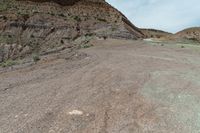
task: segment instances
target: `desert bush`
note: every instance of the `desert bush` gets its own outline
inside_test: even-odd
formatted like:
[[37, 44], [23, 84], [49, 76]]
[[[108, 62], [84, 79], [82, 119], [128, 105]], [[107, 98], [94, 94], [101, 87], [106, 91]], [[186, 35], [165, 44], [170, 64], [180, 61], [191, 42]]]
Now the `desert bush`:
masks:
[[32, 33], [30, 37], [33, 38], [34, 38], [34, 35]]
[[46, 13], [52, 16], [54, 16], [56, 15], [52, 12], [51, 12]]
[[85, 44], [80, 46], [82, 47], [80, 48], [89, 48], [94, 45], [89, 44]]
[[34, 62], [36, 62], [40, 60], [39, 54], [33, 54], [32, 57]]
[[16, 40], [11, 36], [9, 35], [0, 35], [0, 43], [4, 43], [9, 44], [15, 43]]
[[17, 62], [13, 60], [10, 59], [8, 60], [1, 63], [0, 62], [0, 66], [5, 67], [9, 67], [17, 64]]
[[93, 33], [87, 33], [85, 34], [86, 38], [88, 35], [89, 37], [93, 36]]
[[64, 41], [62, 40], [59, 41], [61, 42], [59, 43], [64, 44]]
[[3, 11], [7, 9], [7, 4], [0, 4], [0, 11]]
[[97, 20], [103, 22], [107, 22], [107, 20], [106, 19], [98, 18], [97, 19]]
[[81, 18], [79, 16], [75, 16], [74, 19], [75, 20], [78, 22], [81, 22]]
[[59, 13], [58, 16], [62, 17], [66, 17], [65, 16], [63, 13]]
[[107, 38], [107, 36], [103, 36], [103, 39], [106, 40]]

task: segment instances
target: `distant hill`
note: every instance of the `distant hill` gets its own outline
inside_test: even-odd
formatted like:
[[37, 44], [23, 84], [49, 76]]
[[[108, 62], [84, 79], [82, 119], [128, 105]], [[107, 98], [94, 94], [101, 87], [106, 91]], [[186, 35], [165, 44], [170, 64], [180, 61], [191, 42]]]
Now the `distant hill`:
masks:
[[163, 40], [167, 41], [171, 41], [186, 42], [198, 42], [196, 43], [200, 42], [200, 27], [192, 27], [194, 28], [189, 28], [178, 32], [175, 34], [174, 34], [160, 30], [152, 29], [141, 29], [142, 33], [146, 36], [143, 38], [154, 38]]
[[187, 39], [191, 40], [198, 41], [200, 42], [200, 27], [192, 27], [194, 28], [189, 28], [181, 31], [175, 34], [174, 37], [178, 39]]
[[165, 37], [173, 35], [172, 33], [166, 32], [161, 30], [153, 29], [141, 29], [142, 32], [145, 36], [145, 38], [158, 38]]

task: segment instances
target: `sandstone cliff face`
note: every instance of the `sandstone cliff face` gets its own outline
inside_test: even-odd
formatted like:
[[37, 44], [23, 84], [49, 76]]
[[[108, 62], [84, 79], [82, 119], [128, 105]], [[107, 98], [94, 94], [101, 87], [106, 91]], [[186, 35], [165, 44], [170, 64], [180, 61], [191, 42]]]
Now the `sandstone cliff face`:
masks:
[[142, 32], [129, 21], [126, 17], [103, 0], [36, 0], [31, 0], [33, 1], [23, 0], [18, 1], [12, 0], [2, 0], [0, 3], [0, 41], [1, 55], [0, 61], [2, 61], [10, 58], [15, 59], [35, 52], [40, 53], [44, 52], [50, 49], [56, 48], [64, 45], [67, 47], [71, 48], [70, 42], [74, 40], [80, 36], [90, 36], [109, 37], [116, 38], [137, 39], [143, 36]]

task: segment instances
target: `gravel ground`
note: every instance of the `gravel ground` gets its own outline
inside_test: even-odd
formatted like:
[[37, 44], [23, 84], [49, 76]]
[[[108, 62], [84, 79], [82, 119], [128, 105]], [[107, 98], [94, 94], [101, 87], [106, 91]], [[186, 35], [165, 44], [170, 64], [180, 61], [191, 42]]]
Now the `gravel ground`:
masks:
[[0, 77], [0, 133], [200, 133], [200, 127], [200, 53], [191, 49], [186, 49], [174, 47], [154, 46], [142, 41], [115, 40], [99, 41], [93, 41], [96, 46], [78, 51], [83, 54], [85, 58], [78, 58], [74, 60], [57, 59], [41, 61], [34, 65], [19, 69], [1, 72]]

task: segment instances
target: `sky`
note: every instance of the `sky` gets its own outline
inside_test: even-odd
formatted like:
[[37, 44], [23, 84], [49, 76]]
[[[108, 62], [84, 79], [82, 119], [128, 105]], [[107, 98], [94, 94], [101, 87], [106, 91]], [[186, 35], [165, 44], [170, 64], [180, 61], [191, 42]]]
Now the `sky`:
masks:
[[158, 29], [170, 32], [175, 33], [186, 28], [200, 26], [200, 0], [105, 0], [122, 12], [128, 19], [132, 21], [135, 26], [142, 28], [151, 28]]

